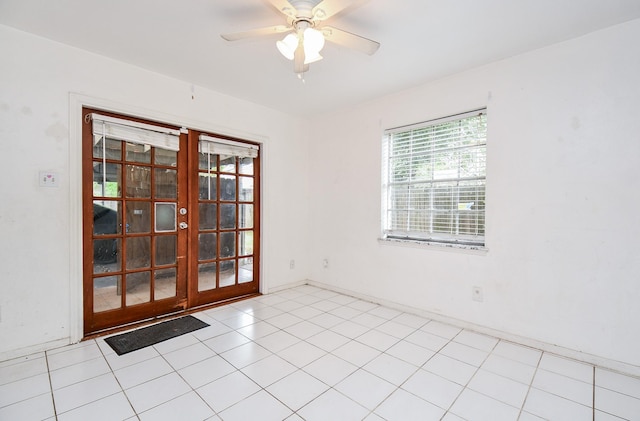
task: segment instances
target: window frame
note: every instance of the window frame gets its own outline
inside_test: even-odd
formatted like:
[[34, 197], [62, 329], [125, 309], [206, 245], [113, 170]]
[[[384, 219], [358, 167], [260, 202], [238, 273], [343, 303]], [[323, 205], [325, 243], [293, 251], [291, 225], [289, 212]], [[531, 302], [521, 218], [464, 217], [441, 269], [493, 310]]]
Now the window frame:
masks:
[[[428, 245], [479, 250], [486, 250], [486, 200], [487, 108], [481, 108], [466, 112], [404, 126], [386, 129], [382, 138], [381, 241], [421, 246]], [[461, 176], [461, 167], [459, 163], [456, 175], [445, 179], [436, 177], [436, 171], [432, 169], [429, 177], [413, 179], [415, 171], [414, 164], [417, 155], [426, 162], [438, 158], [442, 150], [434, 149], [413, 154], [413, 148], [418, 142], [414, 142], [414, 132], [431, 130], [426, 143], [433, 143], [435, 128], [443, 128], [453, 122], [459, 122], [476, 120], [484, 131], [469, 144], [455, 147], [461, 151], [470, 151], [476, 154], [475, 160], [477, 174], [472, 177]], [[475, 234], [460, 234], [461, 221], [459, 217], [466, 209], [460, 208], [462, 202], [452, 203], [448, 209], [451, 216], [448, 228], [457, 232], [444, 233], [434, 229], [433, 217], [439, 210], [432, 206], [435, 200], [431, 199], [429, 208], [420, 208], [419, 212], [430, 215], [427, 229], [412, 230], [409, 214], [417, 209], [412, 208], [411, 193], [407, 193], [405, 208], [394, 208], [392, 194], [398, 194], [400, 186], [405, 186], [407, 192], [419, 186], [428, 197], [435, 197], [439, 186], [447, 186], [453, 191], [459, 191], [466, 182], [483, 200], [477, 200]], [[408, 180], [398, 181], [397, 172], [393, 178], [393, 164], [403, 160], [410, 167]], [[402, 137], [409, 138], [409, 152], [401, 155], [393, 155], [394, 140], [398, 146]], [[394, 215], [398, 220], [401, 212], [406, 212], [406, 230], [398, 230], [398, 221], [393, 220]], [[447, 137], [448, 146], [464, 138], [463, 136]], [[400, 201], [396, 196], [396, 204]]]

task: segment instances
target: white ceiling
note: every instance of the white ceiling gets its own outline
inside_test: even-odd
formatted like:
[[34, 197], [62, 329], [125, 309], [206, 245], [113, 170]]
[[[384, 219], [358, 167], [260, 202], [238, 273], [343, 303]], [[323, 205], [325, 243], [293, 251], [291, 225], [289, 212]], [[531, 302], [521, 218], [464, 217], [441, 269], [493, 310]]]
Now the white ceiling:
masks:
[[186, 81], [196, 86], [200, 86], [299, 116], [305, 116], [355, 104], [477, 66], [582, 35], [600, 29], [640, 17], [640, 0], [371, 0], [331, 19], [328, 24], [379, 41], [382, 45], [375, 55], [369, 56], [328, 43], [322, 52], [325, 60], [312, 64], [303, 84], [293, 73], [293, 64], [278, 53], [274, 42], [283, 36], [248, 42], [229, 43], [220, 38], [220, 34], [285, 23], [285, 17], [264, 0], [0, 0], [0, 23]]

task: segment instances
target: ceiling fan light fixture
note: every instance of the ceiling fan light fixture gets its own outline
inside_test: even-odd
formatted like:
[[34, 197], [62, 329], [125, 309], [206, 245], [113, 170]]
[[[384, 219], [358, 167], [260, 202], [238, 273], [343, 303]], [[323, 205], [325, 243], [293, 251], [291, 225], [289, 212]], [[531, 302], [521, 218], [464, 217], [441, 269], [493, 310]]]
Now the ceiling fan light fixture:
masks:
[[380, 45], [378, 42], [366, 38], [334, 27], [324, 26], [326, 20], [348, 8], [352, 2], [358, 3], [365, 0], [266, 0], [287, 17], [286, 24], [277, 25], [240, 32], [220, 35], [227, 41], [235, 41], [266, 36], [274, 34], [287, 34], [284, 38], [276, 41], [277, 50], [287, 59], [294, 62], [294, 72], [301, 78], [309, 69], [309, 65], [322, 59], [321, 52], [325, 44], [325, 38], [334, 43], [371, 55], [377, 51]]
[[295, 51], [298, 46], [298, 38], [296, 34], [290, 33], [282, 40], [276, 42], [276, 45], [281, 54], [289, 60], [293, 60]]
[[307, 54], [305, 51], [305, 57], [304, 64], [309, 64], [322, 60], [323, 58], [319, 53]]
[[304, 44], [305, 54], [319, 55], [319, 52], [323, 49], [325, 42], [324, 34], [320, 31], [310, 27], [305, 29], [303, 34], [304, 40]]

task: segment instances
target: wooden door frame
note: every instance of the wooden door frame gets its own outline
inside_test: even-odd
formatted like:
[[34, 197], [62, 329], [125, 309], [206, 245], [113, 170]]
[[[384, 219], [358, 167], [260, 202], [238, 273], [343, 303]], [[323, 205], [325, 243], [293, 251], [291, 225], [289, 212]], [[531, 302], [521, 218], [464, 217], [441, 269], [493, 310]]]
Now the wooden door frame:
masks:
[[[161, 111], [157, 109], [157, 103], [150, 101], [137, 106], [124, 104], [121, 100], [102, 98], [73, 92], [69, 92], [69, 172], [68, 176], [69, 188], [69, 217], [68, 221], [70, 238], [69, 243], [69, 321], [66, 339], [47, 344], [33, 349], [33, 352], [68, 343], [79, 343], [83, 338], [83, 231], [82, 217], [83, 213], [82, 192], [82, 111], [83, 107], [98, 109], [125, 115], [134, 115], [142, 119], [162, 122], [180, 127], [190, 127], [211, 133], [216, 133], [231, 137], [245, 139], [260, 145], [261, 155], [260, 189], [263, 195], [265, 191], [262, 179], [265, 166], [264, 158], [267, 151], [268, 136], [232, 128], [226, 125], [199, 120], [181, 114], [181, 109]], [[264, 208], [260, 216], [260, 232], [261, 258], [259, 264], [260, 273], [264, 275], [265, 257], [263, 228]], [[261, 276], [259, 288], [261, 293], [268, 292], [268, 280]]]

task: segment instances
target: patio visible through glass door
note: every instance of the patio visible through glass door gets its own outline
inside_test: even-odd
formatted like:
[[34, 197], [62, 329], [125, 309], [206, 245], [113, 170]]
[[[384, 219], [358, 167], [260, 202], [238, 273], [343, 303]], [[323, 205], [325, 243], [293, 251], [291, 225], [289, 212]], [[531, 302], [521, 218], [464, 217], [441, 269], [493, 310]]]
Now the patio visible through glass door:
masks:
[[191, 260], [190, 278], [197, 281], [190, 283], [190, 302], [197, 305], [208, 302], [222, 300], [258, 291], [259, 219], [259, 188], [258, 177], [259, 171], [258, 146], [254, 144], [242, 143], [235, 140], [193, 132], [190, 139], [192, 147], [197, 143], [197, 174], [193, 174], [193, 184], [198, 186], [192, 191], [191, 200], [198, 203], [198, 211], [193, 216], [192, 220], [197, 221], [197, 237], [192, 237], [192, 249], [197, 251], [197, 259]]
[[84, 109], [83, 150], [84, 326], [85, 335], [191, 308], [255, 293], [259, 291], [259, 145], [146, 122], [99, 111]]

